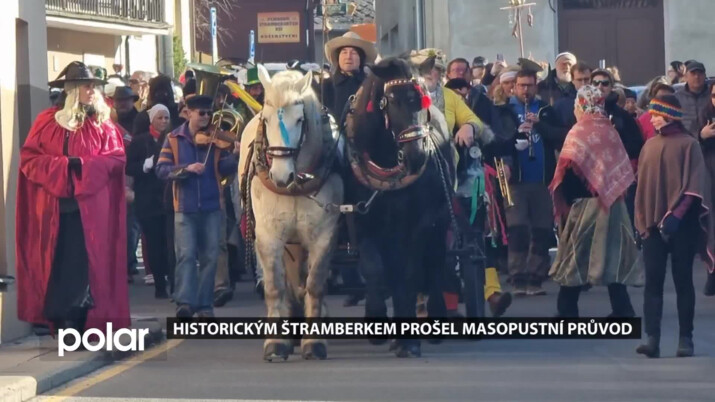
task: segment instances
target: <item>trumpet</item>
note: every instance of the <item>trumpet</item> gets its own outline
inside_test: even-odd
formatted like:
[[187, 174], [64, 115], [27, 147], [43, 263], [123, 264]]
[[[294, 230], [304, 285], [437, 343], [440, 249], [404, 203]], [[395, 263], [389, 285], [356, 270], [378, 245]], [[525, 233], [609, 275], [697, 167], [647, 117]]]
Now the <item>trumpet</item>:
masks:
[[506, 175], [503, 158], [494, 158], [495, 167], [497, 174], [497, 178], [499, 183], [500, 189], [504, 198], [507, 207], [513, 207], [514, 205], [510, 192], [509, 187], [508, 181]]

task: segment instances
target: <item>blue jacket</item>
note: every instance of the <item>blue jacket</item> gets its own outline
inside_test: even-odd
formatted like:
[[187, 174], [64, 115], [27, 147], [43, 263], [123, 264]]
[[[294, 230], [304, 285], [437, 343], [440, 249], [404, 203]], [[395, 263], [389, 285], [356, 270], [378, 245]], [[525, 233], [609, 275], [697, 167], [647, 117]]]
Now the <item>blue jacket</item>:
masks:
[[156, 171], [158, 177], [164, 180], [173, 180], [173, 197], [174, 211], [182, 213], [209, 212], [221, 209], [223, 205], [221, 178], [236, 174], [238, 165], [238, 156], [234, 154], [211, 147], [205, 171], [200, 176], [183, 170], [189, 165], [198, 162], [203, 163], [206, 158], [208, 147], [195, 147], [187, 122], [173, 131], [167, 136], [159, 156]]

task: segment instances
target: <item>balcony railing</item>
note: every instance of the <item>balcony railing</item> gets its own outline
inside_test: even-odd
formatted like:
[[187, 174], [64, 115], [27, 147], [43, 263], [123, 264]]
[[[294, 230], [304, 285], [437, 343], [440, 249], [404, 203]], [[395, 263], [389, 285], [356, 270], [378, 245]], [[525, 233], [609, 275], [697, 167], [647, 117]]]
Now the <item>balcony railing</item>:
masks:
[[107, 19], [131, 22], [165, 23], [165, 0], [46, 0], [46, 11], [66, 15], [71, 15], [87, 17], [99, 17], [102, 19]]

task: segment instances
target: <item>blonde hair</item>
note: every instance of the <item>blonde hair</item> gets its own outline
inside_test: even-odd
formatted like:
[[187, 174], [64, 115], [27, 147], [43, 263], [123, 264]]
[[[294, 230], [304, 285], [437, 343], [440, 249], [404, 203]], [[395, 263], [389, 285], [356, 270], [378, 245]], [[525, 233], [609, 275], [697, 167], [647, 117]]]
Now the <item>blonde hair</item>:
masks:
[[[63, 108], [55, 113], [55, 119], [59, 125], [70, 131], [75, 131], [82, 126], [87, 116], [85, 109], [79, 102], [79, 89], [82, 83], [66, 83], [64, 88], [66, 95]], [[111, 110], [104, 100], [104, 97], [98, 88], [94, 88], [95, 95], [93, 104], [91, 106], [95, 109], [96, 124], [100, 125], [111, 118]]]

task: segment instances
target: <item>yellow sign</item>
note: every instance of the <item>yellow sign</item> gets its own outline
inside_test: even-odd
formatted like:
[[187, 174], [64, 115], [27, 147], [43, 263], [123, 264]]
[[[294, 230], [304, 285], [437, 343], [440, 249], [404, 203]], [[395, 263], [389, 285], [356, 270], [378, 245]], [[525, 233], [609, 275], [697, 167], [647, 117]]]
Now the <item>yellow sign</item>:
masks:
[[300, 43], [300, 16], [299, 12], [271, 12], [269, 13], [257, 13], [258, 22], [257, 43]]

